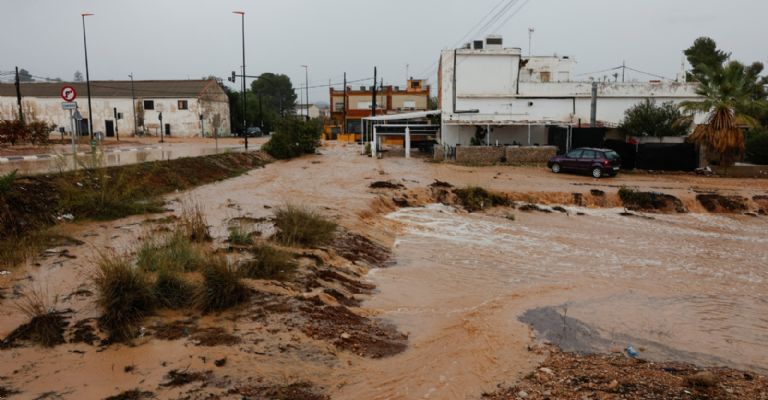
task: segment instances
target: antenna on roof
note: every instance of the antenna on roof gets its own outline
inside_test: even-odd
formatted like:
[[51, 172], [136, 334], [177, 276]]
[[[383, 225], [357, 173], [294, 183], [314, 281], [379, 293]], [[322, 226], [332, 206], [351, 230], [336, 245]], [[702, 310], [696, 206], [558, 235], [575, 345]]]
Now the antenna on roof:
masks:
[[535, 29], [534, 27], [530, 27], [528, 28], [529, 42], [529, 57], [532, 56], [532, 49], [531, 45], [532, 41], [532, 36], [535, 31]]

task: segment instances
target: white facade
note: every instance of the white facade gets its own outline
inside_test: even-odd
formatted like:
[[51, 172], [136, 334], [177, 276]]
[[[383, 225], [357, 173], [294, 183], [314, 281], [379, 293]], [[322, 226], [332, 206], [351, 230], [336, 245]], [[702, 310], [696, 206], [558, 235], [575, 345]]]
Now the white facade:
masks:
[[[162, 131], [171, 136], [180, 136], [184, 137], [221, 135], [230, 133], [229, 103], [226, 95], [214, 81], [135, 81], [133, 94], [130, 90], [130, 81], [92, 82], [91, 108], [93, 113], [93, 130], [107, 136], [128, 135], [139, 132], [155, 135]], [[30, 83], [21, 85], [23, 111], [26, 118], [44, 121], [69, 133], [73, 131], [69, 112], [62, 109], [62, 100], [58, 95], [60, 87], [68, 83]], [[18, 108], [14, 85], [0, 85], [0, 119], [13, 119], [17, 117]], [[76, 100], [80, 114], [85, 119], [89, 118], [87, 93], [83, 83], [75, 84], [79, 96]], [[74, 126], [75, 132], [88, 133], [84, 123], [80, 129]], [[122, 119], [115, 119], [115, 109], [122, 114]], [[159, 118], [161, 112], [163, 117], [162, 127]]]
[[[572, 82], [572, 68], [576, 61], [569, 57], [524, 57], [519, 48], [490, 48], [480, 50], [468, 48], [442, 51], [439, 78], [440, 82], [439, 95], [442, 114], [442, 142], [448, 145], [469, 145], [478, 127], [490, 130], [489, 144], [547, 144], [547, 126], [589, 127], [590, 123], [593, 82]], [[615, 127], [620, 123], [626, 110], [648, 98], [654, 99], [659, 103], [670, 101], [674, 103], [697, 99], [695, 84], [672, 82], [627, 83], [595, 82], [597, 92], [596, 119], [598, 127]]]
[[302, 115], [304, 116], [309, 115], [309, 118], [312, 119], [320, 118], [321, 114], [320, 108], [314, 104], [309, 104], [309, 106], [302, 104], [297, 104], [294, 112], [298, 115]]

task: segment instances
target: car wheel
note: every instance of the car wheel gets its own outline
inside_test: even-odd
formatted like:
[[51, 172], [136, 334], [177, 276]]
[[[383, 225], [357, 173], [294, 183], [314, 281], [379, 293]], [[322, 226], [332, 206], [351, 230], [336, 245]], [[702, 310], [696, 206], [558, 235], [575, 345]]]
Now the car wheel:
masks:
[[592, 176], [595, 178], [601, 178], [603, 174], [602, 169], [598, 167], [594, 167], [592, 171]]
[[554, 173], [559, 173], [561, 172], [561, 168], [560, 164], [556, 163], [554, 163], [551, 167], [551, 171]]

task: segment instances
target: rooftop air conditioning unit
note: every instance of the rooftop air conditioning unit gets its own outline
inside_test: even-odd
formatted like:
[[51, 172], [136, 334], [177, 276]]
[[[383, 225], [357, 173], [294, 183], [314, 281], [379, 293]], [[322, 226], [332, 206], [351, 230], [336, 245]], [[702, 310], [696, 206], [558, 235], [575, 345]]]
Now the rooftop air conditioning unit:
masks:
[[477, 50], [482, 50], [484, 47], [484, 42], [481, 40], [475, 40], [474, 42], [473, 40], [473, 45], [472, 49]]
[[360, 86], [360, 91], [366, 91], [366, 87], [364, 86]]
[[470, 43], [466, 43], [462, 45], [462, 49], [469, 49], [471, 48], [471, 44]]
[[503, 38], [500, 36], [491, 35], [486, 37], [485, 44], [487, 49], [495, 49], [499, 50], [503, 48]]

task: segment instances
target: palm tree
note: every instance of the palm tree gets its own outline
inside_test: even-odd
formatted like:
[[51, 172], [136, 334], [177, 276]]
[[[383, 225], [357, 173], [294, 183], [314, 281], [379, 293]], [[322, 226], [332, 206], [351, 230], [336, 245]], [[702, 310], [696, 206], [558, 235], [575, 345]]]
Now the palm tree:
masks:
[[742, 128], [747, 127], [753, 127], [758, 125], [758, 121], [753, 117], [755, 111], [768, 109], [768, 102], [764, 99], [756, 99], [753, 95], [752, 86], [744, 65], [738, 62], [731, 62], [716, 70], [702, 65], [703, 73], [696, 93], [704, 99], [697, 101], [688, 101], [681, 103], [681, 107], [691, 113], [707, 113], [706, 124], [698, 125], [690, 136], [690, 140], [704, 144], [719, 154], [720, 160], [720, 165], [731, 165], [743, 155], [745, 147], [745, 140]]

